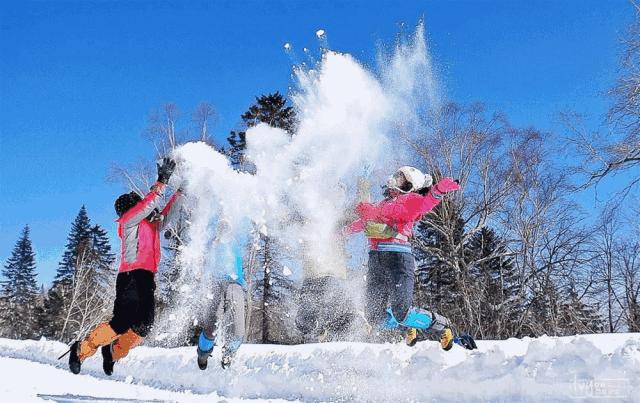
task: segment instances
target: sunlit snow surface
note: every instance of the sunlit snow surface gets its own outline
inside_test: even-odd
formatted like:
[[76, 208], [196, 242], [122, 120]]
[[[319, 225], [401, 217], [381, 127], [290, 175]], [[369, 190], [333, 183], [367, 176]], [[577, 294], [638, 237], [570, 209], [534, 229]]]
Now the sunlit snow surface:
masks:
[[199, 371], [195, 361], [195, 347], [170, 349], [139, 347], [117, 365], [113, 376], [109, 378], [102, 373], [99, 354], [85, 362], [82, 375], [74, 376], [67, 371], [65, 360], [55, 360], [67, 347], [57, 342], [0, 340], [0, 397], [2, 401], [29, 401], [41, 398], [62, 401], [143, 399], [168, 401], [214, 401], [220, 399], [276, 399], [310, 401], [467, 401], [471, 400], [532, 401], [571, 401], [582, 398], [633, 401], [640, 395], [640, 334], [591, 335], [557, 338], [547, 337], [478, 342], [479, 350], [469, 352], [456, 345], [450, 352], [443, 352], [436, 342], [420, 342], [413, 348], [399, 344], [331, 343], [294, 346], [242, 345], [231, 369], [224, 371], [219, 366], [220, 352], [215, 349], [208, 371]]

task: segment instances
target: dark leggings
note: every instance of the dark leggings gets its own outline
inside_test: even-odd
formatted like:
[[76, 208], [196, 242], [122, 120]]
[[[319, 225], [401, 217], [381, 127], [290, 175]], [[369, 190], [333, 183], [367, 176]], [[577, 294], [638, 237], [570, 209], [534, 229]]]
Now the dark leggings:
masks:
[[109, 323], [112, 329], [118, 334], [125, 334], [130, 328], [137, 334], [142, 337], [146, 337], [153, 326], [155, 313], [155, 301], [154, 294], [155, 288], [154, 273], [143, 269], [137, 269], [131, 271], [118, 273], [116, 282], [116, 297], [114, 302], [113, 317]]

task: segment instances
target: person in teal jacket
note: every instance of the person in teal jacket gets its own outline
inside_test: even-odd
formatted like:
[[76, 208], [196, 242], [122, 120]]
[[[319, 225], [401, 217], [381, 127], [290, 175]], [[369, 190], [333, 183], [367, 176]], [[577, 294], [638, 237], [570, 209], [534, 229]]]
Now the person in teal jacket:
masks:
[[217, 260], [228, 267], [216, 267], [213, 283], [214, 302], [208, 307], [203, 328], [199, 336], [197, 352], [197, 362], [200, 369], [204, 371], [207, 367], [207, 362], [216, 344], [222, 344], [222, 368], [225, 369], [229, 367], [235, 354], [241, 345], [245, 335], [245, 307], [246, 295], [241, 243], [234, 239], [229, 239], [229, 223], [222, 219], [218, 226], [218, 237], [213, 241], [219, 256]]

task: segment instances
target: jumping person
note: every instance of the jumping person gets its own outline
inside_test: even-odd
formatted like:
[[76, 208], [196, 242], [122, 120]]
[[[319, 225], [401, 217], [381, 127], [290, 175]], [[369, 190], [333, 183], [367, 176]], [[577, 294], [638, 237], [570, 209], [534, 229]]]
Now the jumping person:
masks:
[[413, 167], [403, 166], [387, 182], [385, 189], [385, 199], [378, 203], [360, 202], [355, 210], [359, 218], [342, 231], [346, 236], [363, 230], [369, 241], [370, 248], [366, 281], [366, 295], [365, 316], [371, 327], [376, 326], [380, 329], [405, 329], [407, 344], [414, 345], [417, 337], [416, 329], [439, 333], [441, 346], [446, 350], [450, 349], [454, 341], [469, 349], [475, 348], [475, 344], [470, 336], [462, 336], [454, 338], [449, 320], [439, 314], [413, 306], [413, 294], [415, 278], [415, 263], [410, 241], [412, 234], [414, 223], [440, 203], [445, 194], [461, 189], [459, 184], [451, 178], [444, 178], [432, 187], [432, 178]]
[[229, 223], [223, 219], [218, 224], [218, 232], [213, 245], [218, 251], [222, 261], [228, 267], [217, 268], [213, 281], [213, 294], [216, 298], [214, 303], [210, 304], [198, 342], [197, 353], [197, 362], [200, 369], [206, 370], [208, 358], [211, 354], [216, 343], [223, 344], [221, 365], [224, 370], [231, 365], [232, 360], [243, 341], [245, 334], [245, 303], [246, 298], [244, 273], [241, 247], [237, 240], [231, 238], [231, 233]]
[[160, 212], [159, 206], [167, 184], [175, 168], [175, 161], [165, 157], [157, 167], [158, 175], [157, 181], [151, 188], [150, 192], [143, 198], [134, 192], [123, 194], [115, 201], [115, 209], [118, 216], [118, 235], [121, 240], [121, 260], [116, 282], [116, 297], [114, 302], [113, 317], [109, 322], [102, 322], [83, 340], [74, 342], [70, 349], [69, 368], [75, 375], [81, 371], [81, 364], [102, 346], [103, 370], [108, 375], [112, 374], [115, 362], [125, 357], [131, 349], [140, 344], [150, 331], [154, 321], [155, 307], [154, 291], [155, 287], [154, 279], [160, 259], [160, 232], [170, 220], [170, 214], [178, 210], [174, 204], [181, 193], [178, 189]]

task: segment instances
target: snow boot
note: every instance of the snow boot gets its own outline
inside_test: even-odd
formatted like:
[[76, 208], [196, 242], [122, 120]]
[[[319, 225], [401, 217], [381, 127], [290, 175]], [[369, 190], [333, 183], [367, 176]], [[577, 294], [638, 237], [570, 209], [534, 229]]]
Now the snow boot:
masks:
[[473, 338], [469, 335], [460, 335], [462, 336], [455, 337], [454, 340], [455, 343], [469, 350], [477, 349], [477, 346]]
[[112, 344], [102, 346], [101, 351], [103, 359], [103, 370], [106, 375], [110, 376], [112, 375], [115, 362], [112, 355]]
[[227, 369], [231, 364], [232, 360], [234, 357], [241, 344], [242, 343], [238, 341], [234, 341], [227, 346], [223, 346], [222, 350], [222, 354], [221, 365], [223, 369]]
[[69, 352], [69, 367], [70, 371], [74, 374], [79, 374], [81, 369], [81, 361], [79, 357], [79, 353], [80, 343], [79, 341], [75, 341], [71, 346]]
[[139, 345], [144, 339], [132, 330], [130, 328], [127, 332], [119, 336], [112, 344], [111, 350], [112, 358], [115, 362], [116, 361], [120, 360], [128, 355], [129, 351]]
[[206, 370], [207, 368], [208, 363], [208, 359], [211, 354], [211, 351], [207, 352], [203, 351], [198, 348], [197, 351], [197, 363], [200, 370]]
[[417, 341], [417, 329], [415, 328], [408, 328], [405, 335], [405, 341], [408, 346], [412, 347], [416, 345]]
[[454, 341], [453, 333], [449, 327], [445, 327], [441, 333], [440, 340], [441, 347], [446, 351], [448, 351], [452, 348]]
[[199, 337], [197, 351], [197, 363], [200, 370], [206, 370], [207, 366], [208, 359], [212, 352], [215, 344], [214, 340], [209, 339], [204, 333], [204, 331], [202, 331]]

